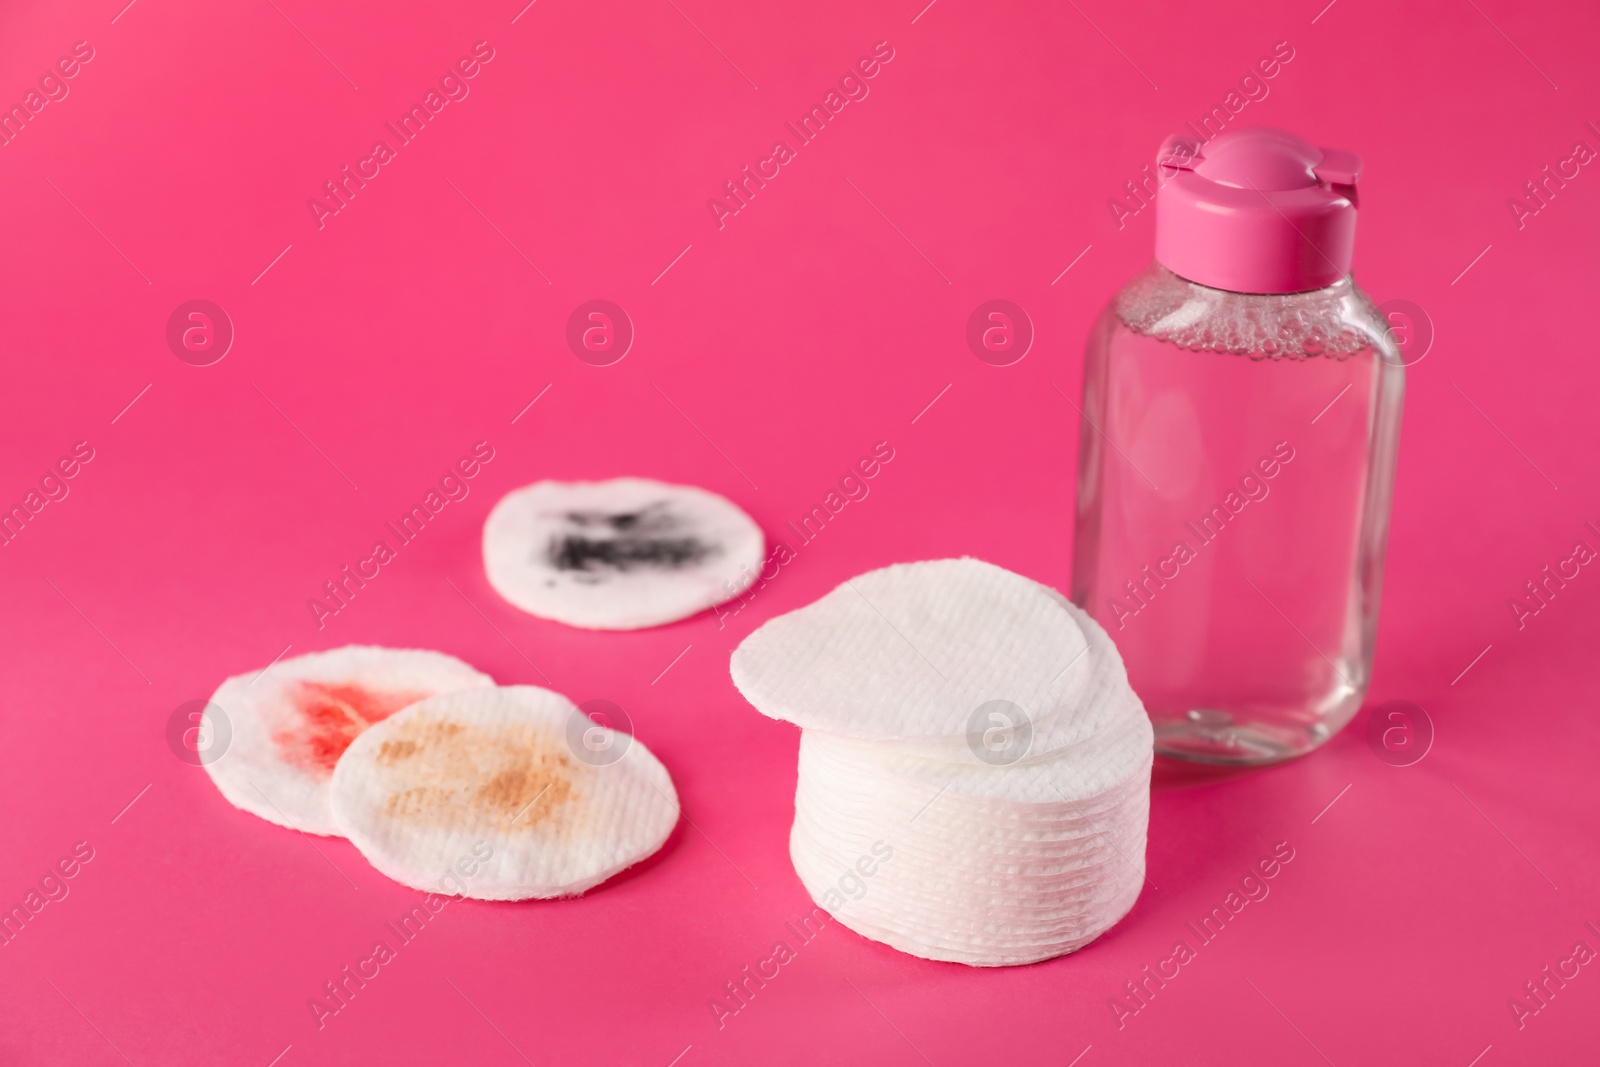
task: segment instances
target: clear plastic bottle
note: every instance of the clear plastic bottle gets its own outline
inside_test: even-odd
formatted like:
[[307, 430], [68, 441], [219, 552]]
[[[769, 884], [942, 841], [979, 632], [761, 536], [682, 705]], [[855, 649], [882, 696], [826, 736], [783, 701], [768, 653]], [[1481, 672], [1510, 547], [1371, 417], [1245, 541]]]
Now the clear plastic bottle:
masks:
[[1118, 292], [1093, 329], [1085, 363], [1072, 597], [1110, 632], [1126, 660], [1130, 680], [1153, 719], [1158, 753], [1221, 763], [1267, 763], [1309, 752], [1351, 720], [1368, 686], [1379, 601], [1403, 388], [1401, 357], [1384, 317], [1349, 277], [1359, 161], [1349, 153], [1321, 150], [1281, 130], [1233, 130], [1203, 144], [1170, 138], [1159, 156], [1165, 181], [1157, 197], [1157, 262]]

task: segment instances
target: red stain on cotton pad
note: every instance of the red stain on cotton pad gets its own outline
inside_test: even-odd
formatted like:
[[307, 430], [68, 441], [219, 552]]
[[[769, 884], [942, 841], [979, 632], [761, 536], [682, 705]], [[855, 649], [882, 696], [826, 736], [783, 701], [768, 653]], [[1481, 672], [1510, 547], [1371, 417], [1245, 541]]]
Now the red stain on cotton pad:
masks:
[[369, 727], [409, 705], [434, 695], [427, 691], [374, 691], [358, 685], [300, 681], [295, 683], [289, 694], [293, 710], [293, 726], [273, 733], [273, 739], [286, 761], [322, 777], [330, 776], [340, 757], [355, 738]]

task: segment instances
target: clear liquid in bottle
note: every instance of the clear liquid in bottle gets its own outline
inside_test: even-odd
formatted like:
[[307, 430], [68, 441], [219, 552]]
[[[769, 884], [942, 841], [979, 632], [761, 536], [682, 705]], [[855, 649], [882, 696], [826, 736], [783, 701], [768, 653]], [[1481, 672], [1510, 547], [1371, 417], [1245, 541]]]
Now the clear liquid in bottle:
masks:
[[1184, 280], [1158, 264], [1125, 287], [1103, 314], [1090, 341], [1085, 369], [1072, 597], [1107, 629], [1123, 654], [1132, 684], [1153, 719], [1158, 753], [1225, 764], [1273, 762], [1312, 750], [1350, 720], [1367, 689], [1378, 606], [1403, 379], [1399, 355], [1379, 313], [1348, 277], [1312, 293], [1250, 294], [1214, 289]]

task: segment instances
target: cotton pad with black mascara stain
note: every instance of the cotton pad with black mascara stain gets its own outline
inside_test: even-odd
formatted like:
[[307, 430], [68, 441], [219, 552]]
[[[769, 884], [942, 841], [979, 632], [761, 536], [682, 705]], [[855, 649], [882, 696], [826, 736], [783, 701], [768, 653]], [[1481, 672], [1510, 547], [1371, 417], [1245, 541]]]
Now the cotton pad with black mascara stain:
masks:
[[513, 491], [499, 501], [485, 522], [483, 540], [484, 567], [489, 583], [505, 599], [528, 613], [583, 628], [612, 630], [641, 628], [681, 620], [738, 595], [757, 578], [765, 551], [764, 535], [753, 520], [729, 500], [703, 489], [636, 478], [622, 478], [599, 482], [540, 482]]
[[226, 679], [210, 700], [226, 718], [231, 735], [227, 749], [216, 759], [201, 761], [228, 802], [274, 823], [309, 833], [337, 836], [329, 801], [329, 784], [338, 761], [351, 742], [365, 730], [408, 705], [452, 690], [494, 686], [492, 679], [458, 659], [439, 652], [363, 646], [350, 646], [281, 660], [267, 669]]

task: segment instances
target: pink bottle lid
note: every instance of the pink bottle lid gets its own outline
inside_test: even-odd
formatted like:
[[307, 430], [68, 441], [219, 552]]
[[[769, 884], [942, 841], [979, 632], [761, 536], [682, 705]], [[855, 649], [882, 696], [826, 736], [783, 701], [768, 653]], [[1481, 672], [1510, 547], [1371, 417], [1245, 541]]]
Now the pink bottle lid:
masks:
[[1175, 135], [1163, 142], [1157, 161], [1163, 181], [1157, 194], [1155, 258], [1178, 276], [1212, 288], [1251, 293], [1286, 293], [1323, 288], [1349, 275], [1353, 250], [1361, 160], [1354, 152], [1317, 147], [1287, 131], [1263, 126], [1226, 131], [1207, 141]]

